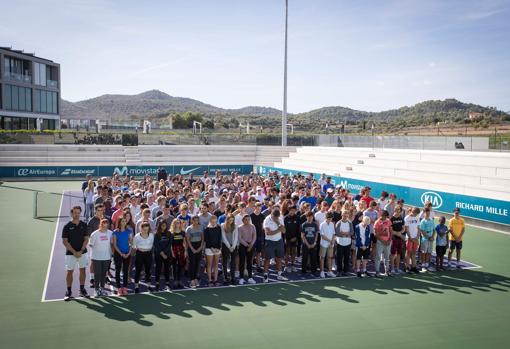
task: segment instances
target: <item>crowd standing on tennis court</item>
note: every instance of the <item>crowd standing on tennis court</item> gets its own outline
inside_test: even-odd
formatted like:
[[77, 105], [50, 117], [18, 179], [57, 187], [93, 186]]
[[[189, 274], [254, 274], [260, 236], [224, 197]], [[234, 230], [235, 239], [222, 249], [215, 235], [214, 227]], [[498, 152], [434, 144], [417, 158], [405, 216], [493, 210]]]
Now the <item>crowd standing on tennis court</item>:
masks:
[[[447, 223], [445, 217], [438, 217], [438, 225], [431, 203], [427, 202], [423, 208], [404, 206], [404, 200], [384, 191], [374, 198], [369, 187], [363, 187], [357, 195], [333, 183], [329, 177], [314, 179], [313, 175], [284, 175], [274, 172], [265, 177], [255, 174], [241, 175], [234, 172], [229, 175], [204, 173], [201, 177], [177, 175], [170, 176], [164, 171], [159, 171], [157, 180], [147, 176], [140, 180], [116, 175], [95, 180], [89, 175], [82, 184], [83, 204], [70, 209], [72, 220], [63, 227], [62, 237], [66, 250], [66, 300], [72, 299], [73, 270], [79, 269], [80, 296], [89, 297], [85, 287], [87, 267], [90, 272], [90, 284], [96, 296], [105, 295], [105, 286], [111, 282], [117, 295], [127, 295], [130, 281], [134, 282], [134, 292], [139, 293], [141, 281], [152, 291], [204, 286], [255, 284], [254, 273], [261, 275], [264, 283], [269, 282], [269, 269], [274, 263], [277, 281], [287, 280], [286, 274], [299, 272], [321, 278], [354, 275], [361, 277], [374, 276], [366, 270], [368, 261], [375, 263], [375, 277], [459, 268], [465, 225], [459, 209], [454, 209], [453, 216]], [[431, 257], [435, 243], [436, 261], [432, 266]], [[455, 251], [456, 263], [451, 260]]]

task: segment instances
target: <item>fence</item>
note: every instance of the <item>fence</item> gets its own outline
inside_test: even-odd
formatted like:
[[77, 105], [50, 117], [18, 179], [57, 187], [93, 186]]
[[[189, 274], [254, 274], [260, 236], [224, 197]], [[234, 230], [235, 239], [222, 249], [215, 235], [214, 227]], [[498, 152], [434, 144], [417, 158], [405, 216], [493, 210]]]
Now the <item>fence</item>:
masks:
[[[397, 136], [343, 135], [289, 135], [287, 142], [289, 146], [322, 146], [345, 147], [391, 148], [435, 150], [496, 151], [510, 151], [510, 135], [502, 135], [495, 133], [487, 137], [464, 136]], [[143, 145], [268, 145], [277, 146], [281, 144], [281, 137], [277, 134], [213, 134], [215, 133], [193, 135], [188, 133], [174, 134], [153, 133], [149, 134], [137, 133], [131, 133], [138, 136], [138, 144]], [[93, 133], [75, 133], [71, 132], [51, 133], [1, 133], [0, 143], [62, 144], [120, 144], [122, 138], [130, 134], [110, 132], [101, 134]]]

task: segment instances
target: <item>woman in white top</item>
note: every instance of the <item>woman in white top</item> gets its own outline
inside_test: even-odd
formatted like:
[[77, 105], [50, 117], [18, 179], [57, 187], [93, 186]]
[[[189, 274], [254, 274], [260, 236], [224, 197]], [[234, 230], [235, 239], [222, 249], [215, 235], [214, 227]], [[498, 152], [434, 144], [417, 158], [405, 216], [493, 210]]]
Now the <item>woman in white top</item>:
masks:
[[154, 240], [154, 236], [151, 230], [151, 226], [149, 222], [141, 222], [140, 232], [136, 234], [133, 240], [133, 249], [136, 250], [135, 263], [135, 293], [139, 293], [139, 283], [142, 270], [143, 269], [145, 273], [145, 282], [149, 285], [151, 281], [152, 252]]
[[110, 264], [112, 253], [111, 241], [112, 231], [108, 230], [108, 219], [102, 219], [99, 225], [99, 229], [93, 232], [90, 237], [89, 242], [91, 249], [91, 258], [94, 269], [94, 280], [95, 296], [101, 296], [105, 295], [104, 288], [105, 285], [107, 272]]
[[85, 207], [85, 221], [86, 221], [94, 215], [94, 184], [92, 180], [89, 180], [88, 183], [87, 187], [84, 191]]
[[[235, 275], [235, 260], [237, 255], [238, 249], [238, 230], [235, 224], [235, 218], [231, 212], [226, 217], [225, 223], [221, 224], [222, 238], [222, 267], [224, 279], [224, 284], [236, 284]], [[227, 271], [227, 267], [230, 263], [230, 277]]]

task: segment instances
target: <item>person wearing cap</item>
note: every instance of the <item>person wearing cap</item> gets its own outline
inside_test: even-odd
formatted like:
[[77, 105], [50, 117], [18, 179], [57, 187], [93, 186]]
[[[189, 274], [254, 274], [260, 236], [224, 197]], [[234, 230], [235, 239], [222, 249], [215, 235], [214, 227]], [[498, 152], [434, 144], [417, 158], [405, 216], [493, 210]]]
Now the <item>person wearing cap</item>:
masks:
[[254, 196], [257, 201], [262, 202], [266, 196], [264, 192], [263, 193], [263, 188], [259, 186], [256, 187], [256, 192]]
[[282, 259], [284, 256], [284, 246], [282, 233], [283, 235], [285, 232], [285, 226], [279, 210], [275, 208], [270, 215], [266, 217], [263, 223], [263, 227], [265, 232], [265, 246], [264, 277], [263, 282], [266, 283], [269, 281], [268, 277], [269, 267], [271, 259], [275, 258], [276, 262], [277, 278], [280, 281], [288, 280], [282, 274]]
[[448, 264], [448, 267], [452, 267], [453, 265], [451, 261], [453, 252], [455, 249], [456, 253], [456, 264], [457, 270], [461, 268], [460, 260], [461, 262], [461, 251], [463, 247], [463, 238], [465, 231], [465, 226], [464, 219], [460, 217], [460, 208], [455, 208], [453, 212], [454, 216], [450, 220], [448, 224], [449, 238]]
[[325, 196], [324, 200], [330, 207], [332, 205], [335, 200], [333, 194], [334, 196], [334, 189], [330, 187], [326, 191], [326, 198]]

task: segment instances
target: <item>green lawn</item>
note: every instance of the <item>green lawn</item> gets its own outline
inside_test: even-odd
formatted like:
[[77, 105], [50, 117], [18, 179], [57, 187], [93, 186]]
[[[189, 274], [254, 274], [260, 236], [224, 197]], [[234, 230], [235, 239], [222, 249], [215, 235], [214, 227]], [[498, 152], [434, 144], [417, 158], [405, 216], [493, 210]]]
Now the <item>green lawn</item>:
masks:
[[[0, 269], [0, 348], [90, 348], [94, 346], [112, 348], [257, 348], [368, 347], [417, 348], [426, 347], [473, 348], [507, 346], [510, 339], [510, 273], [507, 250], [510, 246], [510, 236], [480, 229], [467, 228], [464, 259], [484, 267], [479, 269], [385, 279], [353, 279], [316, 281], [226, 289], [192, 291], [176, 294], [166, 293], [70, 302], [41, 302], [41, 298], [55, 226], [55, 222], [32, 219], [32, 191], [0, 187], [1, 254], [3, 263]], [[53, 182], [49, 183], [12, 183], [7, 185], [58, 192], [79, 187], [76, 182]]]

